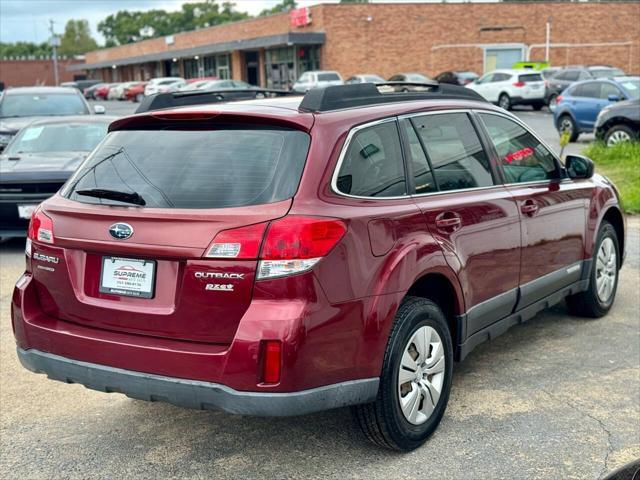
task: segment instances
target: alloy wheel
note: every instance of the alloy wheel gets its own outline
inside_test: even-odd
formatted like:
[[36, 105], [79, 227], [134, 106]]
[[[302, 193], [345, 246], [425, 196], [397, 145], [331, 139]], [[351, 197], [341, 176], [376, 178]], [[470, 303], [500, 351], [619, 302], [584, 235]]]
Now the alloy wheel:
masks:
[[499, 100], [499, 106], [505, 110], [509, 110], [510, 106], [510, 100], [508, 96], [506, 95], [502, 95]]
[[607, 237], [601, 243], [596, 260], [596, 287], [598, 298], [603, 304], [609, 301], [614, 290], [617, 273], [617, 261], [616, 250], [612, 239]]
[[630, 135], [626, 132], [622, 130], [616, 130], [607, 138], [607, 146], [612, 146], [623, 142], [627, 142], [631, 141]]
[[571, 136], [573, 132], [573, 123], [571, 119], [567, 117], [565, 117], [561, 119], [560, 123], [560, 127], [559, 129], [561, 133], [567, 132]]
[[402, 358], [398, 376], [398, 394], [400, 406], [406, 420], [415, 425], [420, 425], [427, 421], [435, 409], [443, 389], [445, 374], [445, 357], [443, 343], [438, 333], [433, 327], [423, 326], [416, 330], [403, 350]]

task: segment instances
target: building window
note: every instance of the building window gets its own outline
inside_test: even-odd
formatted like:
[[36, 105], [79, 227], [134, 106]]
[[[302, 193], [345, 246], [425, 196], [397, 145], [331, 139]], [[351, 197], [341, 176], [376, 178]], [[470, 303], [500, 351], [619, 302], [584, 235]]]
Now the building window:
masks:
[[297, 59], [297, 75], [299, 76], [307, 71], [320, 69], [320, 48], [317, 46], [306, 46], [304, 47], [296, 47]]
[[214, 56], [207, 56], [209, 57], [204, 57], [204, 75], [205, 77], [209, 77], [216, 76], [216, 57]]
[[228, 55], [221, 55], [217, 57], [217, 77], [220, 79], [231, 79], [230, 56]]
[[184, 78], [188, 79], [193, 78], [198, 78], [198, 60], [194, 59], [186, 59], [183, 61], [184, 71]]
[[290, 89], [295, 81], [297, 76], [294, 54], [295, 47], [283, 47], [265, 50], [265, 76], [268, 88], [285, 89]]

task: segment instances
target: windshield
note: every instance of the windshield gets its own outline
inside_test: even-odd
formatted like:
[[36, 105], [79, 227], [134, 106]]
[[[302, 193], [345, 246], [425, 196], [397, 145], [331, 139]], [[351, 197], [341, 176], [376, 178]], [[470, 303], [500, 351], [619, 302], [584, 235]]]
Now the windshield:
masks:
[[340, 79], [339, 75], [335, 73], [320, 73], [317, 75], [318, 81], [339, 81]]
[[636, 80], [631, 80], [621, 81], [620, 84], [630, 96], [632, 100], [633, 99], [640, 99], [640, 79]]
[[68, 182], [63, 195], [78, 202], [112, 205], [123, 205], [117, 200], [78, 195], [76, 191], [100, 189], [139, 194], [146, 201], [146, 207], [198, 209], [243, 206], [271, 203], [291, 198], [297, 189], [305, 162], [309, 143], [309, 135], [296, 130], [240, 126], [222, 128], [215, 130], [132, 130], [111, 132]]
[[108, 123], [82, 124], [75, 124], [60, 124], [36, 126], [30, 126], [22, 129], [3, 153], [11, 154], [80, 151], [92, 151], [107, 133]]
[[87, 106], [79, 95], [72, 93], [39, 94], [35, 93], [30, 94], [23, 93], [19, 94], [5, 94], [0, 105], [0, 117], [52, 116], [57, 115], [80, 115], [89, 113]]
[[590, 72], [594, 78], [607, 78], [619, 76], [623, 76], [626, 74], [622, 70], [614, 68], [608, 69], [590, 69]]

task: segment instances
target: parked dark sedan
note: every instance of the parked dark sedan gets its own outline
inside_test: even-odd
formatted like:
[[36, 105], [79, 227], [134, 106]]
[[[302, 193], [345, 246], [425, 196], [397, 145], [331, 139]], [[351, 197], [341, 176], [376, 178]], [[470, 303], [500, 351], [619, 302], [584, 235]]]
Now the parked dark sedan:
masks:
[[21, 130], [15, 137], [0, 156], [0, 237], [25, 236], [31, 214], [37, 205], [57, 192], [79, 165], [106, 135], [108, 124], [118, 117], [96, 116], [73, 116], [69, 117], [35, 121]]
[[635, 100], [623, 101], [609, 106], [602, 109], [597, 118], [594, 132], [597, 138], [604, 141], [608, 146], [627, 141], [640, 140], [640, 98]]
[[0, 97], [0, 152], [4, 149], [14, 135], [23, 127], [38, 119], [44, 117], [78, 115], [88, 115], [92, 113], [101, 114], [105, 112], [104, 106], [96, 105], [92, 111], [81, 93], [76, 88], [54, 87], [22, 87], [5, 90]]
[[441, 83], [445, 83], [464, 86], [471, 83], [479, 77], [479, 75], [473, 72], [465, 71], [448, 71], [440, 74], [435, 77], [435, 80]]

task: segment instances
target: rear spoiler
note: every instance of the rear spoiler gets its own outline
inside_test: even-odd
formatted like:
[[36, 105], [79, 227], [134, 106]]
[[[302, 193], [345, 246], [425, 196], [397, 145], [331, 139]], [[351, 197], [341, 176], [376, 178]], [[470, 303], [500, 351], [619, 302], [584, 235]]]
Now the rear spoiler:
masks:
[[301, 94], [283, 90], [254, 88], [256, 89], [226, 89], [199, 91], [194, 91], [163, 93], [156, 94], [146, 97], [141, 103], [135, 113], [141, 113], [163, 109], [223, 102], [268, 98]]

